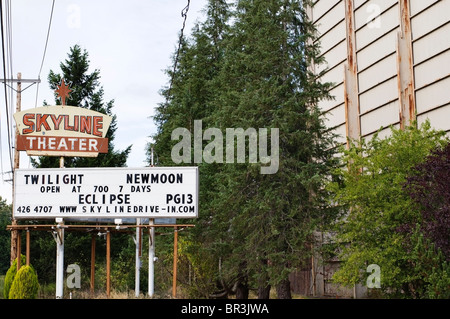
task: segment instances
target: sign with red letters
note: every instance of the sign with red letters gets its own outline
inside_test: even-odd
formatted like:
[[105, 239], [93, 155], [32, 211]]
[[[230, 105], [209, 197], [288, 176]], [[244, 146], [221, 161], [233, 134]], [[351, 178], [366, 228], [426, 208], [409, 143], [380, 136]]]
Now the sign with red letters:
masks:
[[18, 132], [16, 148], [20, 151], [26, 151], [28, 155], [37, 156], [72, 156], [95, 157], [100, 153], [108, 153], [108, 141], [106, 134], [113, 119], [109, 116], [102, 113], [79, 107], [63, 105], [57, 106], [45, 106], [15, 113], [14, 118], [16, 122]]

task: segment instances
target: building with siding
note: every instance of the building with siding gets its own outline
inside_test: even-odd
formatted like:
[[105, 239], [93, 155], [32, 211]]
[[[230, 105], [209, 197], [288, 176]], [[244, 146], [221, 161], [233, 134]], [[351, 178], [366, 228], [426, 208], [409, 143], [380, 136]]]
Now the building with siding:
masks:
[[[415, 119], [419, 125], [428, 118], [434, 128], [445, 130], [450, 134], [450, 0], [318, 0], [308, 11], [310, 18], [317, 25], [322, 54], [327, 62], [313, 70], [317, 73], [325, 72], [318, 80], [334, 84], [330, 92], [335, 99], [321, 102], [319, 106], [325, 112], [328, 127], [341, 136], [339, 140], [344, 145], [349, 138], [370, 137], [381, 128], [380, 138], [391, 132], [388, 126], [403, 127]], [[365, 295], [365, 287], [355, 287], [349, 290], [337, 287], [330, 281], [332, 274], [338, 266], [338, 261], [330, 261], [323, 266], [313, 260], [311, 269], [307, 269], [296, 276], [304, 279], [294, 287], [301, 294], [324, 296], [360, 297]]]

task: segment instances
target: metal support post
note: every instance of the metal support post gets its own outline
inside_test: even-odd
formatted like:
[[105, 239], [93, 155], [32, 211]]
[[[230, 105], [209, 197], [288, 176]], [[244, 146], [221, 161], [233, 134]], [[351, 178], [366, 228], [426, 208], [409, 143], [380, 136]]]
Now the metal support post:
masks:
[[57, 223], [56, 230], [52, 233], [55, 239], [57, 245], [56, 254], [56, 299], [63, 299], [64, 275], [64, 229], [63, 227], [64, 223], [62, 218], [57, 218], [56, 221]]
[[178, 251], [178, 230], [176, 225], [174, 228], [174, 248], [173, 255], [174, 253], [173, 262], [173, 281], [172, 294], [173, 298], [176, 298], [177, 282], [177, 271]]
[[96, 241], [95, 234], [92, 234], [91, 237], [91, 263], [90, 282], [90, 290], [91, 296], [93, 296], [95, 291], [95, 257]]
[[[150, 298], [152, 298], [154, 294], [154, 271], [155, 249], [155, 228], [150, 226], [149, 231], [149, 261], [148, 288], [148, 294]], [[154, 225], [154, 219], [150, 219], [149, 221], [149, 225]]]
[[[136, 235], [135, 242], [136, 248], [135, 255], [135, 298], [139, 297], [140, 291], [140, 277], [141, 257], [141, 229], [138, 227], [136, 227]], [[140, 226], [140, 218], [136, 218], [136, 224]]]
[[109, 229], [106, 233], [106, 241], [107, 239], [106, 248], [106, 255], [107, 253], [106, 260], [106, 272], [107, 280], [106, 284], [107, 296], [109, 299], [110, 295], [110, 249], [110, 233]]

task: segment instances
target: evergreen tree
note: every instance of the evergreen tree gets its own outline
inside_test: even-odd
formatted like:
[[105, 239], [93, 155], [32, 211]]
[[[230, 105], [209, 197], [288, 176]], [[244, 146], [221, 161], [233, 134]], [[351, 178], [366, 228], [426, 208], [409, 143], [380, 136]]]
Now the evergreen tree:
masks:
[[[113, 142], [117, 125], [116, 115], [111, 112], [114, 106], [114, 100], [106, 102], [103, 100], [104, 90], [100, 83], [100, 71], [96, 69], [91, 73], [89, 73], [89, 56], [87, 51], [81, 49], [79, 45], [74, 45], [70, 50], [68, 57], [65, 61], [60, 63], [61, 73], [56, 73], [51, 69], [48, 78], [51, 90], [56, 90], [57, 86], [63, 78], [69, 84], [72, 91], [66, 101], [66, 105], [78, 106], [112, 116], [112, 121], [106, 136], [108, 139], [108, 153], [100, 153], [96, 158], [88, 157], [65, 157], [65, 167], [121, 167], [126, 166], [126, 160], [131, 149], [131, 145], [122, 151], [115, 150]], [[41, 168], [50, 167], [59, 167], [59, 157], [48, 157], [40, 156], [37, 161], [32, 158], [33, 166]], [[55, 104], [60, 106], [60, 102], [55, 92]]]
[[290, 298], [289, 274], [295, 269], [301, 267], [311, 252], [310, 245], [313, 232], [328, 214], [323, 186], [332, 166], [333, 138], [326, 130], [320, 111], [317, 107], [317, 101], [327, 97], [328, 85], [317, 83], [314, 75], [309, 71], [312, 61], [319, 63], [314, 26], [308, 22], [302, 1], [256, 1], [242, 0], [237, 2], [236, 18], [225, 55], [224, 67], [217, 79], [220, 94], [216, 100], [219, 111], [215, 114], [221, 121], [223, 131], [228, 127], [257, 128], [278, 128], [280, 133], [279, 142], [279, 170], [274, 174], [262, 175], [258, 165], [245, 163], [226, 166], [221, 179], [223, 187], [220, 194], [222, 213], [228, 217], [233, 249], [233, 258], [228, 259], [233, 263], [234, 270], [245, 284], [259, 285], [258, 290], [267, 292], [270, 285], [277, 287], [278, 298]]
[[[210, 0], [207, 5], [206, 11], [207, 15], [206, 21], [195, 26], [192, 32], [191, 39], [182, 38], [180, 49], [174, 56], [173, 62], [177, 69], [172, 68], [167, 71], [170, 81], [169, 86], [160, 92], [167, 100], [158, 106], [154, 120], [157, 125], [157, 133], [153, 137], [155, 141], [153, 145], [158, 165], [169, 166], [175, 165], [171, 157], [171, 150], [178, 141], [172, 141], [171, 134], [176, 128], [188, 128], [193, 134], [194, 120], [202, 120], [204, 128], [217, 126], [213, 122], [212, 115], [215, 111], [213, 102], [216, 98], [216, 90], [214, 80], [220, 70], [224, 53], [224, 40], [227, 36], [229, 27], [228, 22], [231, 10], [225, 0]], [[188, 262], [193, 269], [203, 269], [197, 272], [190, 290], [194, 297], [204, 297], [216, 289], [215, 284], [217, 278], [210, 278], [209, 274], [217, 272], [217, 262], [222, 254], [213, 254], [211, 249], [216, 247], [217, 239], [213, 239], [218, 230], [208, 226], [212, 222], [217, 225], [217, 218], [211, 219], [214, 214], [214, 204], [211, 200], [218, 194], [215, 181], [215, 175], [220, 166], [213, 164], [204, 165], [199, 163], [201, 189], [200, 190], [201, 214], [195, 222], [197, 226], [182, 235], [189, 236], [186, 246], [186, 251]], [[181, 254], [179, 260], [184, 260]]]
[[326, 129], [317, 102], [328, 97], [329, 84], [318, 83], [310, 70], [311, 63], [321, 63], [314, 26], [307, 20], [303, 1], [261, 0], [236, 0], [234, 11], [228, 10], [226, 19], [217, 6], [219, 2], [225, 8], [226, 2], [209, 1], [205, 25], [195, 30], [191, 41], [184, 40], [178, 71], [172, 75], [174, 83], [167, 103], [158, 109], [156, 120], [159, 129], [155, 139], [158, 158], [170, 163], [169, 153], [176, 141], [171, 141], [171, 132], [179, 126], [193, 131], [193, 120], [202, 120], [204, 130], [209, 127], [219, 128], [225, 136], [226, 128], [268, 128], [268, 144], [270, 149], [270, 129], [279, 129], [279, 167], [275, 174], [261, 174], [262, 163], [250, 163], [247, 154], [244, 163], [225, 164], [200, 162], [200, 218], [195, 222], [197, 226], [189, 233], [202, 249], [215, 257], [218, 277], [219, 288], [229, 294], [237, 286], [237, 297], [246, 298], [250, 287], [259, 287], [259, 296], [267, 298], [271, 286], [276, 286], [279, 298], [290, 298], [290, 290], [288, 276], [294, 269], [299, 268], [311, 252], [312, 232], [333, 215], [327, 205], [327, 194], [323, 186], [333, 164], [332, 157], [334, 152], [333, 137]]
[[[57, 73], [51, 70], [48, 77], [50, 88], [55, 90], [63, 77], [72, 90], [66, 101], [67, 105], [85, 108], [112, 116], [112, 121], [106, 136], [108, 140], [108, 153], [101, 153], [96, 157], [65, 157], [65, 167], [126, 167], [126, 162], [131, 146], [122, 151], [115, 150], [113, 143], [117, 126], [116, 115], [112, 112], [114, 105], [114, 100], [104, 102], [104, 91], [100, 83], [100, 70], [89, 71], [89, 53], [76, 45], [71, 47], [67, 59], [60, 63], [61, 73]], [[33, 236], [31, 252], [33, 263], [40, 276], [42, 282], [54, 282], [56, 270], [54, 262], [47, 262], [51, 260], [55, 260], [54, 241], [45, 234], [34, 233]], [[81, 267], [83, 272], [87, 273], [90, 268], [90, 254], [91, 240], [91, 235], [75, 232], [66, 234], [65, 255], [66, 262], [77, 262]], [[59, 157], [42, 156], [32, 160], [33, 166], [39, 168], [54, 168], [59, 167]], [[120, 253], [123, 249], [123, 236], [115, 236], [122, 239], [117, 241], [116, 248], [112, 250]], [[60, 101], [55, 92], [55, 104], [60, 106]], [[103, 249], [104, 241], [100, 241], [97, 249]], [[100, 255], [96, 262], [102, 262], [104, 258]], [[126, 236], [124, 240], [131, 240]]]
[[11, 238], [11, 232], [6, 229], [6, 226], [11, 224], [12, 207], [5, 202], [7, 201], [0, 196], [0, 274], [5, 274], [10, 266], [10, 254], [11, 248], [10, 244]]

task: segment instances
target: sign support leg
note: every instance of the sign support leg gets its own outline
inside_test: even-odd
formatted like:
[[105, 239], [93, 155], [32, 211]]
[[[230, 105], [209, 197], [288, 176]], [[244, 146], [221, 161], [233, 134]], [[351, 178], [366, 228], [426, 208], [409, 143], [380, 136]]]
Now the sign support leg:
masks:
[[107, 291], [107, 298], [111, 297], [110, 296], [110, 249], [110, 231], [108, 230], [106, 234], [106, 239], [107, 241], [106, 246], [107, 244], [106, 250], [107, 254], [106, 259], [107, 257], [106, 263], [107, 270], [106, 268], [107, 275], [106, 273], [107, 279], [106, 285]]
[[[141, 247], [141, 229], [138, 227], [136, 227], [136, 234], [135, 243], [136, 247], [135, 254], [136, 254], [135, 261], [135, 297], [138, 298], [140, 293], [140, 275], [141, 259], [141, 255], [140, 251]], [[137, 225], [140, 225], [140, 218], [137, 218], [136, 221]]]
[[64, 234], [63, 223], [62, 218], [58, 223], [57, 228], [54, 234], [54, 237], [57, 244], [56, 265], [56, 299], [63, 299], [64, 267]]
[[[58, 222], [58, 218], [57, 220], [58, 224], [56, 232], [57, 232], [55, 239], [57, 244], [56, 269], [56, 299], [63, 299], [64, 281], [64, 230], [61, 226], [63, 225], [63, 219], [61, 218]], [[60, 168], [64, 168], [64, 157], [60, 157]]]
[[178, 230], [176, 225], [174, 228], [174, 250], [173, 255], [174, 253], [173, 262], [173, 281], [172, 294], [173, 298], [176, 298], [177, 280], [177, 269], [178, 249]]
[[[149, 261], [148, 288], [148, 294], [150, 298], [153, 298], [154, 292], [154, 270], [155, 248], [155, 229], [154, 227], [150, 227], [149, 232]], [[154, 220], [152, 217], [149, 221], [149, 225], [154, 225]]]
[[95, 286], [95, 255], [96, 241], [95, 234], [92, 234], [91, 237], [91, 263], [90, 282], [90, 292], [92, 297], [94, 296]]
[[17, 253], [17, 272], [20, 269], [21, 265], [21, 235], [19, 231], [17, 234], [17, 245], [16, 243], [17, 250], [16, 255]]
[[30, 232], [28, 228], [26, 231], [26, 265], [30, 265]]

